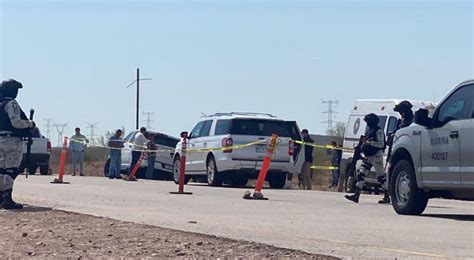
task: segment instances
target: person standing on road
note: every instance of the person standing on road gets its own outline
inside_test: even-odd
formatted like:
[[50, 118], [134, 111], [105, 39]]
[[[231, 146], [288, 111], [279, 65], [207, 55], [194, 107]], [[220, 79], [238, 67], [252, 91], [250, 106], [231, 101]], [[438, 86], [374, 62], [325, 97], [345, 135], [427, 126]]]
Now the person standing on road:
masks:
[[22, 209], [23, 205], [17, 203], [12, 199], [12, 195], [14, 182], [19, 173], [19, 169], [23, 154], [24, 138], [31, 136], [31, 132], [35, 129], [35, 123], [27, 118], [25, 114], [20, 107], [16, 99], [19, 89], [24, 88], [20, 82], [10, 79], [1, 83], [0, 88], [0, 208], [11, 210], [12, 209]]
[[[385, 180], [384, 163], [383, 158], [384, 160], [385, 141], [385, 137], [384, 130], [378, 126], [379, 120], [378, 116], [372, 113], [365, 116], [364, 120], [367, 124], [367, 129], [363, 141], [362, 150], [365, 156], [368, 163], [375, 168], [378, 182], [382, 185], [387, 181]], [[345, 198], [354, 202], [357, 203], [359, 202], [360, 195], [365, 185], [365, 171], [361, 165], [361, 169], [357, 172], [357, 180], [355, 194], [353, 195], [346, 195]]]
[[309, 132], [307, 129], [303, 129], [301, 133], [303, 137], [304, 145], [305, 157], [305, 161], [303, 164], [300, 175], [302, 176], [301, 181], [302, 179], [303, 189], [309, 190], [312, 190], [311, 168], [313, 163], [313, 146], [309, 145], [306, 145], [306, 143], [314, 143], [314, 140], [309, 136]]
[[[397, 128], [395, 132], [402, 128], [410, 126], [414, 121], [414, 114], [412, 110], [413, 105], [408, 101], [402, 101], [394, 107], [394, 111], [399, 113], [401, 117], [398, 122]], [[388, 188], [389, 178], [390, 162], [392, 149], [393, 137], [395, 133], [390, 133], [388, 140], [388, 144], [389, 148], [388, 151], [387, 162], [385, 170], [385, 177], [387, 181], [386, 186], [384, 190], [384, 198], [378, 202], [381, 204], [388, 204], [391, 202]]]
[[135, 176], [131, 179], [129, 177], [133, 169], [140, 159], [140, 156], [141, 158], [143, 152], [147, 146], [148, 140], [145, 136], [147, 132], [146, 127], [141, 127], [140, 130], [135, 136], [133, 143], [132, 158], [130, 167], [127, 175], [121, 177], [124, 179], [129, 180], [135, 180]]
[[148, 133], [147, 137], [149, 141], [148, 140], [147, 149], [147, 164], [146, 179], [152, 180], [153, 178], [154, 169], [155, 161], [157, 153], [156, 150], [157, 150], [157, 146], [155, 142], [155, 139], [156, 135], [151, 133]]
[[[331, 151], [332, 156], [331, 163], [332, 161], [332, 166], [335, 167], [332, 171], [332, 182], [329, 188], [338, 187], [340, 172], [340, 163], [342, 155], [342, 151], [338, 149], [332, 149], [332, 153]], [[337, 144], [334, 140], [333, 142], [331, 142], [332, 147], [337, 148], [338, 148]]]
[[80, 172], [80, 176], [84, 176], [83, 171], [84, 157], [85, 149], [89, 141], [85, 136], [81, 134], [81, 130], [78, 126], [75, 130], [75, 135], [70, 138], [69, 147], [72, 152], [72, 176], [76, 176], [76, 167], [79, 162]]
[[121, 164], [121, 150], [124, 146], [123, 141], [121, 137], [123, 133], [121, 129], [117, 129], [115, 134], [111, 137], [110, 138], [108, 142], [108, 146], [110, 147], [110, 156], [109, 163], [110, 161], [109, 170], [109, 179], [120, 178]]

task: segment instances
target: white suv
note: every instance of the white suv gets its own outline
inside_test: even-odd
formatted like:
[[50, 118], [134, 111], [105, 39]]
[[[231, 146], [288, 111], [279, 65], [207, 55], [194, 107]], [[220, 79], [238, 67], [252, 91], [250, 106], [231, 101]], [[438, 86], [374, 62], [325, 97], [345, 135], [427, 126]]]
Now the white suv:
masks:
[[415, 113], [415, 124], [396, 132], [392, 152], [390, 175], [390, 189], [392, 200], [392, 204], [396, 212], [400, 214], [416, 215], [422, 213], [426, 207], [429, 198], [440, 197], [450, 199], [474, 200], [474, 79], [463, 83], [456, 87], [438, 106], [431, 119], [428, 115], [428, 110], [422, 109]]
[[[272, 134], [277, 134], [279, 138], [276, 150], [271, 163], [267, 179], [271, 188], [284, 188], [287, 177], [297, 173], [301, 167], [302, 161], [299, 151], [299, 146], [296, 146], [292, 140], [301, 140], [301, 136], [296, 122], [281, 120], [272, 115], [255, 113], [233, 113], [219, 113], [202, 119], [190, 133], [187, 148], [191, 150], [186, 153], [186, 182], [193, 177], [207, 177], [207, 181], [210, 186], [220, 186], [225, 182], [237, 187], [245, 186], [249, 179], [256, 179], [267, 151], [267, 147]], [[176, 147], [173, 171], [175, 182], [178, 181], [182, 142], [179, 142]], [[215, 149], [204, 152], [191, 151], [194, 149], [219, 148], [256, 142], [266, 140], [256, 145], [230, 150], [223, 150]]]

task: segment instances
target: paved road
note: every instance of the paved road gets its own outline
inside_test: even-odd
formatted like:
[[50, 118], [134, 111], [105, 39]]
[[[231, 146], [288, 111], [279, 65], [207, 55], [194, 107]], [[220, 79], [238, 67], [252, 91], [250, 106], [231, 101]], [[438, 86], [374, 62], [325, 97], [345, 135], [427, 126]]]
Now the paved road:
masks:
[[73, 183], [69, 185], [58, 185], [50, 184], [52, 177], [32, 176], [27, 179], [19, 177], [15, 189], [17, 201], [69, 211], [187, 231], [221, 236], [236, 239], [260, 242], [277, 246], [342, 257], [359, 259], [366, 258], [474, 258], [474, 203], [457, 201], [431, 200], [424, 216], [400, 216], [395, 214], [391, 206], [377, 204], [378, 196], [363, 196], [359, 205], [344, 200], [341, 194], [326, 192], [287, 190], [265, 190], [264, 194], [269, 197], [270, 201], [250, 201], [241, 199], [244, 189], [215, 188], [199, 185], [188, 185], [185, 190], [194, 192], [194, 195], [171, 195], [167, 192], [176, 190], [174, 183], [151, 181], [127, 182], [96, 177], [67, 177]]

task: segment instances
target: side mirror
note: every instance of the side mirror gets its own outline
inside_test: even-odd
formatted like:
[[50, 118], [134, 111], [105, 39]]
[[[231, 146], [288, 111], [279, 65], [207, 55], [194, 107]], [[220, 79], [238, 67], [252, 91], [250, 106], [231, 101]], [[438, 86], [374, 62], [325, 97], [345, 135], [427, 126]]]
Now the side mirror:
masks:
[[415, 123], [422, 126], [427, 127], [431, 127], [432, 123], [432, 119], [430, 118], [429, 117], [429, 111], [426, 109], [419, 109], [415, 114]]

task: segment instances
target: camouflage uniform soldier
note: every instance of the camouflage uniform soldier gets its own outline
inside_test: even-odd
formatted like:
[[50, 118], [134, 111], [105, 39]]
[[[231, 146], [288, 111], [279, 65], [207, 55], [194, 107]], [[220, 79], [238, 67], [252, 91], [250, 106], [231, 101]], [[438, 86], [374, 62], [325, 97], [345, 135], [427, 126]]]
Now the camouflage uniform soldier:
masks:
[[10, 80], [1, 82], [0, 89], [0, 208], [9, 209], [22, 209], [23, 205], [16, 203], [12, 200], [12, 193], [14, 181], [18, 175], [23, 153], [23, 138], [27, 137], [31, 135], [31, 129], [34, 129], [35, 123], [29, 120], [21, 109], [17, 101], [15, 100], [18, 94], [18, 89], [22, 88], [22, 84], [14, 80]]

